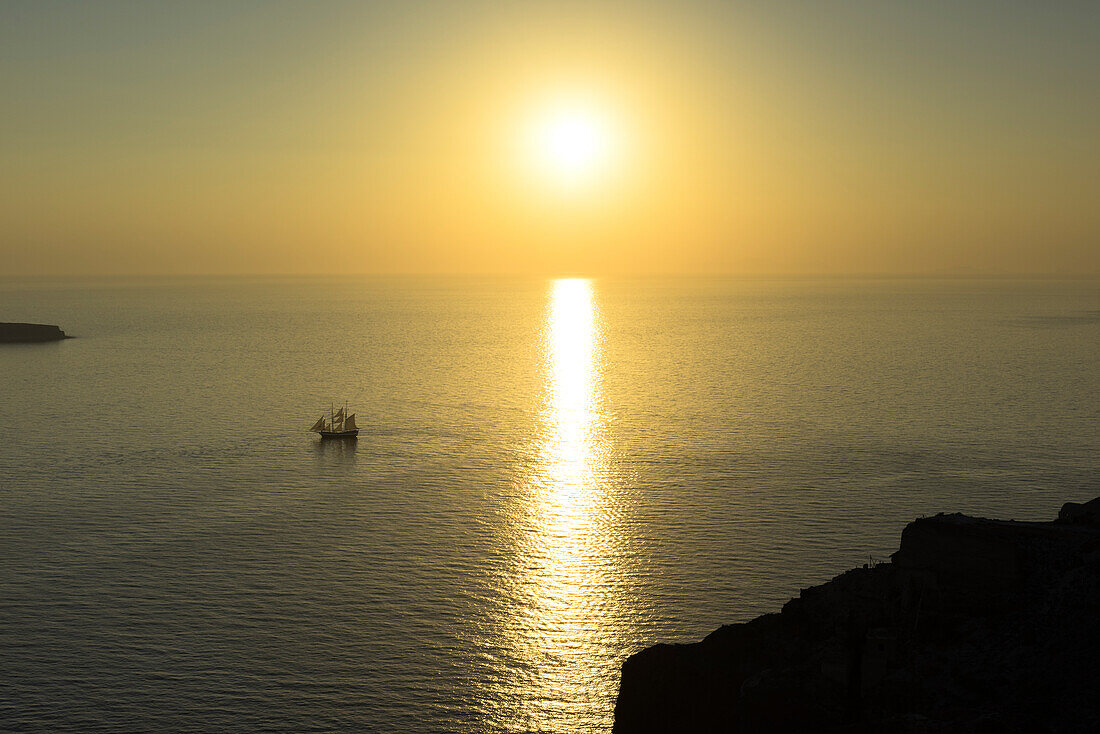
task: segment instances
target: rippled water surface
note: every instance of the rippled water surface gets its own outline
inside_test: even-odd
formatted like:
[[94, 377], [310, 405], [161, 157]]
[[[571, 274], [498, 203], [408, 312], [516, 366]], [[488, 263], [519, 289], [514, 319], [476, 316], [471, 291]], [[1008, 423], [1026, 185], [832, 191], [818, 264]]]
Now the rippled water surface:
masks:
[[[0, 346], [0, 726], [31, 731], [195, 731], [608, 732], [621, 661], [654, 641], [695, 641], [717, 626], [774, 609], [798, 589], [895, 549], [901, 527], [917, 515], [951, 510], [1028, 520], [1050, 518], [1062, 502], [1100, 495], [1095, 450], [1100, 441], [1100, 287], [1096, 282], [597, 280], [219, 280], [0, 282], [0, 320], [54, 322], [80, 338], [50, 345]], [[358, 444], [320, 442], [306, 430], [331, 404], [347, 399], [363, 430]]]

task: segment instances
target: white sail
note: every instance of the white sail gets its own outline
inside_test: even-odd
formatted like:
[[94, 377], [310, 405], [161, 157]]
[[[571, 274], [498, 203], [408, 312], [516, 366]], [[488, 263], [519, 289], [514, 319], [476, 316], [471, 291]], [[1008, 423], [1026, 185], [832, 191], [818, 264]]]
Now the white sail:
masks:
[[347, 405], [334, 410], [330, 405], [330, 412], [322, 417], [308, 430], [321, 433], [323, 438], [334, 437], [355, 438], [358, 430], [355, 421], [355, 415], [349, 412]]

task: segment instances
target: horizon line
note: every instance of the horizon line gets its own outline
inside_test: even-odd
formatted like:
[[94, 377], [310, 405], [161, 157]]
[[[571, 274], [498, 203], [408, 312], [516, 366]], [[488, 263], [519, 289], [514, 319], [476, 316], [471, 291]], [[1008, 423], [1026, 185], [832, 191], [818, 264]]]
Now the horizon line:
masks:
[[1100, 280], [1100, 271], [1091, 273], [952, 272], [910, 273], [885, 272], [881, 273], [771, 273], [721, 273], [689, 272], [651, 273], [573, 272], [545, 273], [516, 272], [512, 273], [490, 272], [445, 273], [441, 272], [362, 272], [265, 273], [243, 272], [190, 272], [184, 273], [162, 272], [138, 273], [59, 273], [55, 274], [29, 273], [0, 275], [0, 281], [102, 279], [193, 279], [198, 278], [235, 279], [380, 278], [408, 279], [413, 278], [463, 279], [468, 278], [497, 279], [639, 279], [672, 278], [710, 280], [719, 279], [742, 280]]

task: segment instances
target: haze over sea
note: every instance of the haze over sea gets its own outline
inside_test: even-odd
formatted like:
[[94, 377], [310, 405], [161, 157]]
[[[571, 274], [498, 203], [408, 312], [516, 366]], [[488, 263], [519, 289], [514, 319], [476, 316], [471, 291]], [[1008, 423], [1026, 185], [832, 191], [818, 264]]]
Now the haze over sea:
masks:
[[[914, 517], [946, 510], [1017, 519], [1050, 519], [1062, 503], [1100, 494], [1096, 450], [1100, 442], [1100, 284], [1094, 280], [819, 280], [195, 279], [0, 282], [0, 320], [57, 323], [77, 340], [0, 348], [0, 729], [34, 731], [193, 731], [564, 732], [609, 730], [620, 665], [627, 655], [655, 642], [695, 641], [720, 625], [772, 611], [801, 588], [896, 550], [900, 530]], [[362, 429], [358, 443], [319, 442], [306, 428], [345, 398]]]

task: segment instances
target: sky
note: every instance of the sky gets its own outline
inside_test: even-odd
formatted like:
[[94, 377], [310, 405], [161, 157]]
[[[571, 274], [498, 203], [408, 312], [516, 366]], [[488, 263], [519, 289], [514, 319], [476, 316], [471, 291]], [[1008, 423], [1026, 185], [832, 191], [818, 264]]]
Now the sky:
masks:
[[0, 2], [0, 275], [219, 274], [533, 274], [550, 276], [696, 274], [761, 275], [1100, 275], [1100, 2], [838, 0], [749, 2], [187, 2]]

